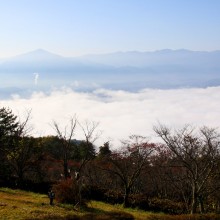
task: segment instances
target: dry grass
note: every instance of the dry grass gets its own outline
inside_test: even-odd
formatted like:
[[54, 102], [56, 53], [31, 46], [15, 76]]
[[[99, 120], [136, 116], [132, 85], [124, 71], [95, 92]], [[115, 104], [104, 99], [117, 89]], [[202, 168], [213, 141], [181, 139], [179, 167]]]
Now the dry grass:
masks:
[[108, 213], [112, 213], [117, 212], [130, 214], [135, 219], [139, 220], [148, 219], [152, 214], [151, 212], [147, 212], [140, 210], [132, 209], [126, 208], [128, 209], [123, 208], [122, 205], [112, 205], [101, 202], [93, 201], [87, 205], [93, 209], [93, 210], [97, 210], [97, 212], [104, 213], [102, 212]]
[[0, 219], [36, 219], [61, 219], [69, 215], [70, 216], [80, 215], [80, 213], [78, 213], [73, 209], [57, 206], [59, 205], [50, 206], [48, 197], [45, 195], [28, 192], [26, 192], [18, 190], [12, 190], [5, 188], [1, 188], [0, 191]]
[[133, 209], [125, 209], [120, 205], [111, 205], [101, 202], [93, 201], [88, 204], [88, 208], [83, 210], [78, 210], [71, 205], [67, 205], [61, 204], [56, 203], [52, 206], [49, 205], [49, 200], [47, 195], [39, 194], [17, 190], [13, 190], [5, 188], [0, 188], [0, 220], [20, 220], [60, 220], [91, 220], [89, 219], [98, 220], [112, 220], [121, 219], [154, 220], [207, 220], [209, 219], [216, 220], [220, 219], [220, 215], [211, 214], [209, 215], [184, 215], [174, 216], [162, 214], [151, 213]]
[[24, 219], [28, 220], [53, 219], [94, 219], [99, 220], [104, 219], [108, 220], [121, 219], [147, 219], [150, 213], [129, 209], [125, 209], [119, 205], [111, 205], [101, 202], [91, 201], [93, 202], [88, 203], [88, 208], [83, 210], [77, 210], [71, 205], [61, 205], [56, 203], [52, 206], [49, 205], [49, 200], [47, 195], [38, 194], [19, 190], [13, 190], [5, 188], [0, 188], [0, 219]]

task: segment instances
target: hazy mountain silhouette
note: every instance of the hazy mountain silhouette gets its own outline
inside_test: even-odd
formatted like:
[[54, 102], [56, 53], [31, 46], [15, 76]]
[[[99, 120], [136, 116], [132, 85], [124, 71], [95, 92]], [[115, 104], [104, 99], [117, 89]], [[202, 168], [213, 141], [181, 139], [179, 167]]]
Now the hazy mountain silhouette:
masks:
[[[113, 89], [117, 89], [136, 90], [144, 88], [168, 88], [191, 87], [198, 87], [215, 86], [220, 85], [220, 51], [206, 52], [201, 51], [177, 50], [169, 50], [169, 49], [151, 52], [142, 52], [134, 51], [95, 55], [88, 55], [77, 57], [65, 57], [40, 49], [31, 52], [6, 59], [0, 61], [1, 89], [5, 87], [28, 88], [32, 87], [34, 88], [45, 89], [54, 86], [60, 86], [64, 85], [77, 87], [77, 89], [85, 89], [101, 87], [105, 87]], [[39, 77], [38, 82], [34, 81], [37, 72]]]
[[174, 66], [192, 66], [197, 67], [202, 65], [204, 67], [209, 66], [207, 67], [212, 67], [217, 65], [219, 68], [220, 51], [207, 52], [201, 51], [192, 51], [183, 49], [179, 50], [171, 50], [167, 49], [151, 52], [140, 52], [136, 51], [124, 52], [118, 52], [109, 54], [93, 55], [86, 55], [81, 58], [95, 62], [109, 65], [120, 66], [128, 66], [126, 65], [139, 67], [154, 66], [165, 66], [169, 65]]

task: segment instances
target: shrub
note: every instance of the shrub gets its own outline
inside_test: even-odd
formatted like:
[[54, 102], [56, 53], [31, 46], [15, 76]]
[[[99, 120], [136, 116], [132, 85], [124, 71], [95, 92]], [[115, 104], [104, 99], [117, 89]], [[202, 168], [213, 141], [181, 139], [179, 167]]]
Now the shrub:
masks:
[[134, 218], [131, 214], [123, 212], [107, 212], [109, 213], [97, 214], [88, 214], [81, 217], [81, 220], [110, 220], [134, 220]]
[[123, 203], [123, 196], [121, 192], [119, 191], [108, 189], [105, 193], [104, 195], [105, 201], [111, 204], [119, 204]]
[[[112, 204], [122, 204], [123, 202], [123, 194], [121, 191], [117, 190], [109, 189], [97, 186], [98, 185], [90, 185], [89, 190], [89, 198], [94, 200], [106, 202]], [[148, 210], [148, 199], [146, 195], [136, 194], [134, 194], [129, 196], [129, 207], [142, 209], [143, 210]]]
[[186, 211], [183, 204], [179, 202], [177, 202], [167, 199], [151, 198], [153, 199], [149, 199], [149, 209], [152, 211], [158, 212], [162, 212], [172, 214], [181, 214], [186, 212]]
[[104, 196], [104, 195], [107, 190], [107, 189], [100, 187], [96, 185], [90, 185], [89, 188], [89, 198], [97, 201], [105, 201]]
[[160, 215], [160, 216], [155, 214], [154, 216], [153, 214], [147, 218], [150, 220], [219, 220], [220, 218], [220, 216], [216, 214], [202, 214], [204, 215], [199, 214], [189, 215], [191, 214], [185, 215], [187, 214], [179, 215]]
[[132, 194], [131, 196], [130, 194], [129, 201], [129, 205], [133, 208], [138, 208], [144, 210], [148, 210], [149, 208], [148, 201], [148, 197], [146, 195], [136, 194]]
[[123, 202], [123, 195], [118, 191], [105, 188], [97, 186], [98, 185], [91, 185], [89, 188], [89, 198], [94, 200], [106, 202], [112, 204], [118, 204]]
[[85, 195], [85, 187], [76, 181], [71, 179], [66, 179], [68, 180], [63, 180], [53, 186], [53, 189], [55, 193], [56, 197], [55, 197], [57, 202], [64, 203], [72, 204], [75, 205], [79, 204], [81, 206], [85, 206], [87, 201], [86, 202]]

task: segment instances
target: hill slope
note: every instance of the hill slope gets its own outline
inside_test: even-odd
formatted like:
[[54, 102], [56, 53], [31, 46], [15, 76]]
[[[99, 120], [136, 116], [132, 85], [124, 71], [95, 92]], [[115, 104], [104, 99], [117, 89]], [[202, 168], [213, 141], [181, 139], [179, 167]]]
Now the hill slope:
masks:
[[91, 220], [89, 219], [98, 220], [114, 220], [118, 219], [125, 220], [123, 219], [152, 220], [156, 219], [159, 220], [181, 220], [190, 219], [195, 220], [199, 219], [202, 220], [209, 219], [216, 220], [220, 219], [220, 215], [215, 214], [193, 215], [166, 215], [161, 213], [159, 214], [141, 211], [140, 210], [124, 209], [119, 205], [111, 205], [100, 202], [93, 201], [88, 204], [88, 208], [84, 210], [76, 210], [72, 205], [56, 204], [50, 207], [48, 199], [46, 195], [29, 192], [18, 190], [13, 190], [6, 188], [0, 188], [0, 219], [9, 220], [51, 220], [63, 220], [67, 219], [76, 220]]

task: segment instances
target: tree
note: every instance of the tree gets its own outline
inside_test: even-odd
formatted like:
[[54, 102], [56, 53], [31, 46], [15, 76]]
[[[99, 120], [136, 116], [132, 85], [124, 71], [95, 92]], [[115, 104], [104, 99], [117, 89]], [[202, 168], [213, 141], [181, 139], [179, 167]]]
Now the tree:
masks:
[[99, 148], [98, 158], [102, 158], [109, 157], [111, 154], [112, 153], [110, 149], [109, 142], [105, 142], [102, 147], [101, 145]]
[[87, 160], [87, 161], [94, 158], [96, 155], [95, 149], [93, 144], [89, 142], [87, 142], [83, 140], [84, 141], [80, 141], [76, 146], [75, 144], [75, 148], [77, 148], [78, 154], [78, 158], [76, 159], [81, 160]]
[[[33, 172], [35, 166], [38, 159], [38, 153], [36, 148], [35, 147], [35, 142], [33, 137], [27, 137], [23, 136], [25, 137], [17, 137], [16, 144], [11, 150], [7, 152], [7, 159], [8, 163], [12, 169], [14, 176], [18, 178], [18, 186], [22, 186], [25, 176], [28, 172]], [[31, 179], [27, 176], [26, 177], [27, 179]]]
[[38, 143], [41, 147], [45, 155], [46, 154], [47, 154], [54, 158], [58, 160], [62, 159], [62, 147], [60, 147], [62, 144], [62, 140], [57, 136], [47, 136], [45, 137], [41, 137], [37, 138], [37, 141]]
[[[95, 156], [95, 149], [93, 143], [98, 139], [101, 134], [101, 132], [96, 130], [99, 125], [99, 123], [97, 122], [86, 120], [85, 119], [84, 123], [80, 123], [78, 120], [78, 123], [81, 128], [85, 139], [81, 144], [82, 149], [81, 153], [82, 152], [84, 156], [81, 160], [81, 163], [79, 167], [78, 172], [80, 173], [83, 167], [87, 164], [90, 159]], [[83, 152], [84, 150], [84, 154]]]
[[30, 136], [29, 135], [30, 130], [31, 128], [28, 124], [30, 120], [31, 112], [32, 111], [27, 111], [27, 115], [26, 115], [24, 120], [22, 121], [20, 120], [14, 124], [12, 120], [12, 127], [14, 128], [16, 124], [16, 129], [14, 129], [13, 134], [10, 135], [10, 145], [8, 145], [5, 149], [5, 153], [8, 165], [11, 167], [14, 174], [18, 179], [18, 182], [20, 186], [21, 186], [24, 180], [24, 175], [29, 171], [33, 171], [33, 167], [34, 167], [38, 157], [36, 146], [34, 142], [34, 138]]
[[13, 111], [8, 108], [3, 107], [3, 108], [0, 109], [0, 148], [3, 150], [7, 143], [8, 144], [9, 144], [11, 137], [15, 135], [15, 132], [17, 132], [19, 125], [18, 118], [11, 112]]
[[12, 138], [14, 135], [18, 127], [18, 121], [17, 116], [15, 116], [9, 108], [2, 107], [1, 109], [0, 107], [0, 161], [1, 159], [0, 168], [0, 175], [2, 179], [6, 179], [10, 176], [11, 172], [10, 168], [8, 165], [7, 160], [7, 156], [6, 152], [8, 148], [12, 142]]
[[63, 166], [64, 176], [66, 180], [69, 176], [70, 176], [68, 164], [70, 157], [71, 153], [70, 151], [72, 143], [72, 139], [74, 135], [74, 132], [76, 127], [77, 121], [76, 116], [70, 118], [70, 124], [69, 129], [67, 125], [64, 130], [65, 131], [61, 131], [60, 127], [56, 121], [53, 122], [53, 126], [56, 132], [58, 137], [61, 141], [62, 153]]
[[[107, 162], [108, 162], [107, 166], [104, 169], [109, 172], [116, 176], [120, 179], [123, 186], [124, 194], [124, 201], [123, 203], [124, 207], [128, 207], [128, 199], [131, 192], [132, 188], [143, 170], [144, 170], [149, 163], [149, 156], [153, 153], [155, 145], [147, 142], [145, 137], [134, 135], [129, 137], [129, 140], [122, 142], [122, 147], [121, 151], [117, 151], [112, 153]], [[110, 162], [110, 167], [109, 165]]]
[[4, 108], [0, 109], [0, 132], [1, 150], [4, 156], [4, 162], [10, 170], [10, 174], [7, 175], [12, 175], [16, 177], [21, 187], [24, 179], [24, 175], [31, 170], [33, 171], [34, 163], [36, 160], [37, 154], [35, 151], [34, 138], [27, 136], [31, 128], [28, 124], [31, 116], [31, 111], [27, 111], [27, 113], [22, 121], [18, 119], [18, 117], [13, 114], [11, 110]]
[[[218, 172], [219, 158], [218, 160], [220, 143], [219, 134], [216, 129], [205, 127], [200, 128], [197, 133], [191, 126], [186, 126], [179, 130], [173, 132], [165, 126], [160, 125], [157, 127], [153, 127], [156, 133], [165, 143], [172, 153], [173, 165], [182, 169], [181, 173], [182, 177], [181, 177], [190, 188], [190, 195], [191, 199], [189, 208], [191, 214], [197, 212], [198, 203], [200, 206], [200, 211], [203, 212], [203, 204], [204, 196], [214, 192], [210, 188], [210, 181], [214, 178], [218, 178]], [[219, 188], [219, 184], [216, 188]]]
[[85, 140], [88, 144], [89, 142], [93, 144], [99, 137], [101, 135], [101, 131], [97, 131], [97, 127], [99, 126], [99, 123], [94, 121], [85, 120], [84, 123], [80, 123], [78, 120], [78, 123], [82, 130], [85, 138]]

